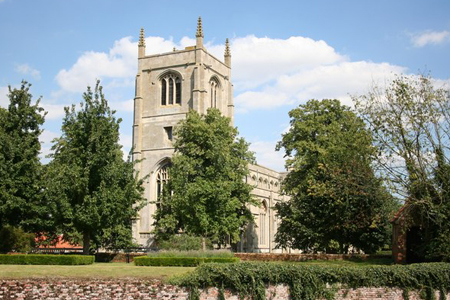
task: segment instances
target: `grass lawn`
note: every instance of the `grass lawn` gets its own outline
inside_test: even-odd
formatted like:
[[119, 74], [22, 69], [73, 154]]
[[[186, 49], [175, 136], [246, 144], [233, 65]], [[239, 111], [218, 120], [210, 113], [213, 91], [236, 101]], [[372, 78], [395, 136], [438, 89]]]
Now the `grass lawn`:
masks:
[[132, 263], [95, 263], [91, 265], [65, 266], [45, 265], [0, 265], [0, 279], [39, 278], [48, 278], [50, 277], [67, 278], [140, 278], [165, 280], [176, 275], [181, 275], [196, 269], [192, 267], [140, 267], [136, 266]]

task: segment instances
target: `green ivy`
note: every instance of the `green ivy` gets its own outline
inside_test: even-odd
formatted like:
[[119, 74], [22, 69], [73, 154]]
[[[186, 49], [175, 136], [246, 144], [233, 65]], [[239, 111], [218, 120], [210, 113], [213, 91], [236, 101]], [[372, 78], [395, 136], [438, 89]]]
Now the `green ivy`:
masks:
[[237, 293], [242, 297], [249, 296], [255, 300], [265, 300], [265, 286], [283, 284], [289, 286], [291, 298], [302, 300], [333, 299], [337, 288], [329, 288], [338, 285], [342, 288], [387, 287], [403, 289], [404, 298], [408, 299], [408, 291], [415, 290], [423, 292], [422, 298], [429, 300], [434, 300], [434, 291], [438, 290], [446, 294], [450, 289], [450, 264], [440, 263], [415, 264], [407, 266], [396, 265], [388, 266], [357, 267], [351, 266], [325, 266], [252, 262], [245, 262], [237, 264], [204, 264], [198, 267], [194, 272], [182, 277], [173, 279], [172, 283], [191, 288], [190, 299], [198, 299], [198, 288], [219, 287], [229, 289]]

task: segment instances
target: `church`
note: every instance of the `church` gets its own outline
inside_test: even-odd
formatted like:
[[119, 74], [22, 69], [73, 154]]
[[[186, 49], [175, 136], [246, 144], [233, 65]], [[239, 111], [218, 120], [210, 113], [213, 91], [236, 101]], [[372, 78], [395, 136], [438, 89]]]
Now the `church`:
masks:
[[[144, 184], [146, 197], [148, 204], [139, 212], [139, 216], [133, 222], [133, 238], [142, 246], [150, 246], [153, 241], [153, 216], [158, 208], [158, 200], [165, 184], [170, 180], [167, 169], [174, 151], [173, 143], [173, 131], [178, 122], [184, 119], [189, 110], [195, 110], [201, 113], [206, 113], [207, 109], [213, 107], [219, 109], [223, 115], [230, 118], [233, 126], [233, 86], [231, 82], [231, 52], [227, 38], [225, 45], [223, 61], [211, 55], [203, 45], [204, 38], [201, 19], [199, 17], [196, 35], [196, 45], [180, 50], [174, 49], [170, 52], [147, 56], [143, 29], [141, 29], [138, 47], [138, 69], [135, 89], [133, 131], [133, 160], [137, 160], [136, 169], [140, 176], [148, 176]], [[259, 165], [249, 164], [249, 174], [244, 180], [253, 186], [252, 196], [260, 202], [260, 207], [250, 206], [255, 223], [248, 225], [237, 246], [238, 252], [281, 252], [281, 249], [275, 249], [274, 238], [279, 222], [273, 208], [277, 202], [287, 201], [289, 197], [279, 193], [283, 174]]]

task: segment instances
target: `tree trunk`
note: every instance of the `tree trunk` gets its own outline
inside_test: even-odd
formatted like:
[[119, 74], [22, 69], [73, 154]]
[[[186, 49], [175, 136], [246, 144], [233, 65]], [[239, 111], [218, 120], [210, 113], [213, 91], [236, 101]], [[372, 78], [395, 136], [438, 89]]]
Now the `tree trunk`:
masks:
[[89, 255], [90, 247], [90, 233], [88, 232], [84, 232], [83, 235], [83, 254], [85, 255]]
[[204, 237], [202, 237], [202, 250], [205, 251], [206, 251], [206, 238]]

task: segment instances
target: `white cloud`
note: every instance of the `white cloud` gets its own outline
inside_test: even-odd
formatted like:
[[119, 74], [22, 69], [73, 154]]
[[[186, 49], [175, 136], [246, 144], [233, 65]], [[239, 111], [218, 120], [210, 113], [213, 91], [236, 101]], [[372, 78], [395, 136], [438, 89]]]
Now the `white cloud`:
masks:
[[108, 53], [102, 52], [92, 52], [94, 51], [85, 52], [69, 70], [63, 69], [57, 74], [56, 79], [62, 89], [71, 92], [81, 92], [86, 90], [86, 86], [94, 84], [96, 79], [109, 78], [128, 78], [134, 75], [137, 65], [137, 61], [135, 53], [137, 50], [136, 43], [131, 42], [131, 37], [126, 37], [115, 42], [113, 47]]
[[109, 102], [110, 107], [118, 112], [133, 112], [134, 108], [134, 100], [132, 99], [128, 99], [130, 100], [120, 101], [115, 101]]
[[0, 87], [0, 107], [2, 107], [6, 108], [9, 104], [9, 98], [7, 96], [9, 92], [8, 87]]
[[272, 141], [257, 141], [250, 144], [250, 150], [255, 152], [256, 159], [258, 164], [272, 169], [278, 171], [285, 171], [284, 168], [285, 161], [284, 157], [284, 151], [275, 151], [276, 142]]
[[[259, 38], [251, 35], [241, 38], [236, 38], [231, 41], [232, 64], [233, 72], [232, 76], [237, 90], [254, 88], [277, 78], [282, 75], [289, 74], [303, 70], [309, 70], [318, 66], [335, 64], [347, 60], [347, 58], [339, 54], [323, 40], [317, 41], [308, 38], [297, 36], [286, 39], [272, 39], [267, 37]], [[224, 45], [219, 45], [210, 48], [209, 51], [218, 57], [223, 57]]]
[[15, 71], [20, 74], [26, 75], [30, 75], [35, 79], [39, 80], [41, 78], [40, 71], [37, 70], [31, 67], [27, 64], [21, 64], [15, 66]]
[[[69, 70], [63, 69], [57, 74], [56, 79], [61, 88], [66, 91], [73, 92], [81, 92], [85, 91], [87, 86], [95, 84], [95, 79], [112, 79], [113, 81], [109, 84], [113, 87], [134, 85], [134, 80], [131, 79], [136, 75], [137, 65], [137, 50], [138, 52], [137, 42], [133, 42], [131, 37], [126, 37], [114, 42], [113, 46], [108, 53], [89, 51], [82, 54], [74, 65]], [[172, 39], [167, 40], [161, 37], [146, 37], [146, 54], [148, 55], [172, 51], [174, 47], [178, 49], [184, 49], [185, 46], [195, 44], [195, 40], [186, 37], [182, 38], [178, 44], [174, 43]]]
[[420, 33], [414, 34], [411, 36], [411, 40], [412, 44], [416, 47], [423, 47], [427, 45], [436, 45], [441, 44], [445, 42], [449, 42], [450, 40], [450, 32], [445, 30], [446, 31], [439, 31], [441, 32], [433, 31], [427, 31]]
[[132, 145], [132, 135], [131, 135], [120, 133], [119, 139], [119, 143], [124, 147], [122, 149], [124, 161], [125, 160], [128, 158], [128, 155]]
[[274, 84], [265, 86], [259, 91], [250, 91], [240, 94], [235, 98], [235, 102], [238, 112], [247, 111], [253, 109], [270, 109], [281, 106], [303, 103], [310, 99], [337, 98], [347, 105], [352, 105], [349, 94], [364, 93], [374, 83], [383, 83], [395, 74], [404, 72], [407, 69], [386, 63], [376, 63], [360, 61], [358, 62], [343, 62], [333, 65], [326, 65], [307, 70], [302, 70], [290, 75], [283, 75], [279, 76]]
[[69, 106], [70, 105], [57, 104], [53, 104], [44, 102], [40, 102], [40, 106], [42, 106], [47, 113], [47, 114], [45, 118], [47, 120], [53, 120], [62, 118], [65, 114], [64, 109], [65, 106]]
[[46, 161], [48, 160], [44, 158], [51, 153], [52, 141], [54, 139], [60, 136], [60, 134], [48, 130], [44, 130], [40, 136], [39, 139], [41, 143], [41, 152], [40, 154], [41, 160]]

